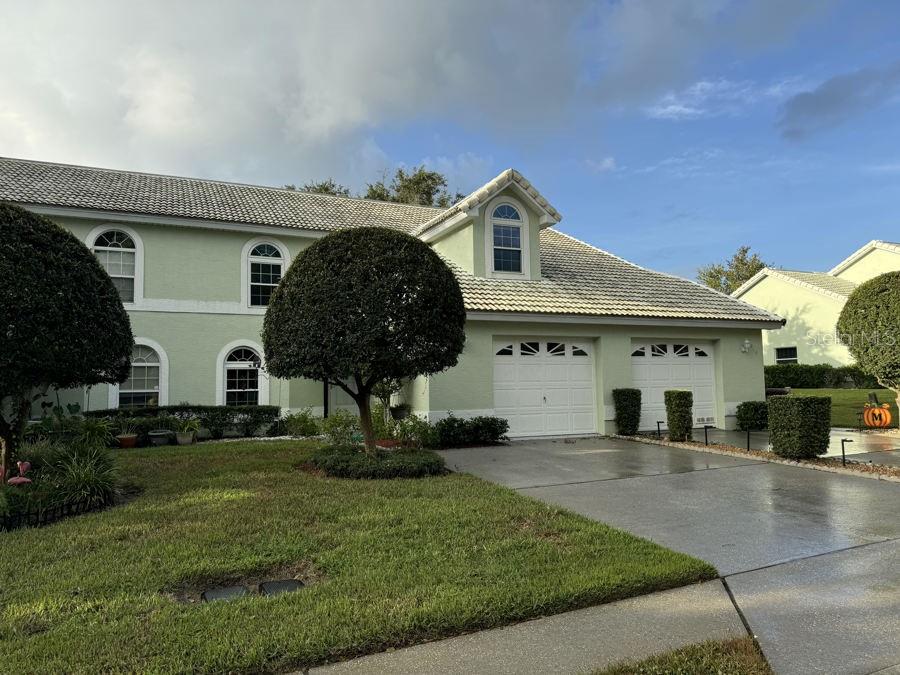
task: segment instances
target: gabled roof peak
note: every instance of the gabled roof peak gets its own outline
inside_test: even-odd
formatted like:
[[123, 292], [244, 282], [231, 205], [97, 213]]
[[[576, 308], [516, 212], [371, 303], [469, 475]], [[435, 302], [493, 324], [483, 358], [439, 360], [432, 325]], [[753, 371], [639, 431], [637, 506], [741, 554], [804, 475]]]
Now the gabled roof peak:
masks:
[[508, 168], [493, 179], [475, 190], [446, 210], [419, 227], [415, 232], [416, 235], [421, 235], [458, 214], [468, 212], [485, 204], [499, 192], [511, 185], [517, 188], [519, 192], [527, 198], [535, 208], [543, 213], [542, 222], [545, 226], [556, 224], [562, 219], [561, 215], [520, 172], [512, 168]]

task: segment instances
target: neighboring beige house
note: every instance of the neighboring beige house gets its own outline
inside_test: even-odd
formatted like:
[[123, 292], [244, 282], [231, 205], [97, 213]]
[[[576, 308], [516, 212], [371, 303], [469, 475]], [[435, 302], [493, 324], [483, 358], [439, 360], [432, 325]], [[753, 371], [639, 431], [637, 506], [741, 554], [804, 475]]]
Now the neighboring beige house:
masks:
[[786, 363], [848, 365], [854, 363], [847, 349], [836, 337], [836, 324], [841, 311], [849, 295], [859, 284], [887, 272], [900, 270], [900, 244], [874, 240], [859, 249], [828, 272], [807, 272], [765, 268], [755, 275], [732, 294], [736, 298], [765, 309], [786, 319], [786, 326], [778, 331], [763, 332], [764, 364]]

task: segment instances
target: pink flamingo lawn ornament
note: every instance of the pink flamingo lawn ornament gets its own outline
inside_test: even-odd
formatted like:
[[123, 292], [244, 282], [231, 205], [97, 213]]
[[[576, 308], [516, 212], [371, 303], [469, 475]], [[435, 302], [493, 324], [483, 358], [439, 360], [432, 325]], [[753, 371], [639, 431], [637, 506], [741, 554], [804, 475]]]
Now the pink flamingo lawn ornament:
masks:
[[24, 476], [31, 469], [31, 463], [26, 461], [18, 461], [17, 464], [19, 475], [8, 480], [6, 484], [13, 485], [22, 485], [32, 483], [31, 479]]

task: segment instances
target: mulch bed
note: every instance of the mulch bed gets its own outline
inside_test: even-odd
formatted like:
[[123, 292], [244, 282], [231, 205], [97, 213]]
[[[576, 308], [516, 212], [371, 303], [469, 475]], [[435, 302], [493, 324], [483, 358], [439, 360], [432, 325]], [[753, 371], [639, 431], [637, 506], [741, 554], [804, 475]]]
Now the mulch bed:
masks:
[[782, 458], [769, 451], [747, 449], [725, 444], [713, 443], [706, 445], [697, 441], [676, 442], [645, 435], [629, 436], [611, 435], [616, 438], [664, 446], [674, 447], [739, 457], [750, 457], [763, 461], [815, 469], [836, 473], [840, 473], [896, 482], [900, 482], [900, 467], [859, 462], [847, 459], [846, 465], [842, 465], [841, 458], [827, 457], [803, 460], [793, 460]]

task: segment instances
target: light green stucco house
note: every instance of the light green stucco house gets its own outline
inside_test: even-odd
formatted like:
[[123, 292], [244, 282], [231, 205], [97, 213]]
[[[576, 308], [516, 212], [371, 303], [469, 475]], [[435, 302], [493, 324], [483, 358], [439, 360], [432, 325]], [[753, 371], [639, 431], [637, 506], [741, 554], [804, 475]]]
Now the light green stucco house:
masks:
[[865, 245], [827, 272], [807, 272], [765, 268], [756, 274], [733, 293], [734, 297], [786, 318], [786, 325], [781, 331], [765, 332], [763, 342], [765, 364], [785, 363], [849, 365], [854, 362], [847, 349], [836, 336], [836, 325], [841, 311], [849, 295], [861, 283], [887, 272], [900, 270], [900, 244], [874, 240]]
[[[274, 188], [0, 158], [0, 198], [48, 216], [83, 240], [97, 254], [121, 291], [136, 337], [132, 377], [120, 386], [99, 386], [88, 392], [67, 392], [67, 396], [93, 409], [119, 406], [187, 402], [198, 404], [270, 403], [292, 410], [308, 407], [321, 414], [326, 398], [322, 383], [267, 377], [259, 334], [268, 296], [292, 260], [318, 238], [340, 228], [382, 225], [422, 238], [444, 257], [459, 278], [467, 308], [467, 343], [457, 368], [410, 383], [402, 395], [416, 413], [434, 420], [447, 415], [495, 414], [510, 419], [512, 436], [587, 434], [613, 432], [612, 389], [635, 386], [644, 391], [643, 427], [652, 428], [665, 417], [661, 394], [668, 388], [691, 388], [695, 395], [695, 423], [731, 427], [738, 402], [763, 399], [762, 332], [782, 326], [779, 316], [686, 280], [642, 268], [558, 231], [561, 214], [517, 171], [507, 170], [450, 208], [430, 208], [320, 195]], [[351, 404], [340, 391], [327, 392], [329, 408]]]

